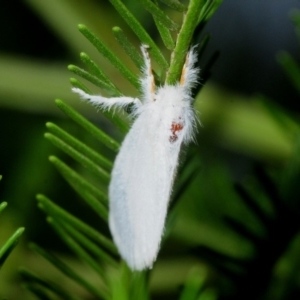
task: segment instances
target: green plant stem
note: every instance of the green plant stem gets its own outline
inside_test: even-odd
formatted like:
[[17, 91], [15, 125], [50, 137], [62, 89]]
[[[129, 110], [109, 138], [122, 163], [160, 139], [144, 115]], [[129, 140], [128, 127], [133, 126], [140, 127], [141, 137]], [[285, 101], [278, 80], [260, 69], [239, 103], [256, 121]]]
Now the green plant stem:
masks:
[[[51, 225], [61, 238], [63, 241], [70, 249], [72, 251], [85, 263], [89, 265], [98, 275], [103, 281], [107, 283], [106, 277], [105, 273], [103, 269], [96, 260], [91, 257], [72, 237], [70, 237], [64, 228], [61, 223], [51, 218], [47, 218], [48, 223]], [[106, 289], [102, 288], [102, 292], [108, 294], [108, 292]]]
[[75, 171], [68, 166], [55, 156], [49, 156], [49, 161], [55, 165], [55, 166], [61, 174], [70, 184], [70, 185], [78, 187], [79, 189], [88, 193], [94, 196], [101, 201], [102, 204], [106, 206], [108, 205], [108, 202], [107, 193], [101, 190], [97, 187], [90, 183]]
[[100, 299], [105, 298], [103, 299], [107, 299], [105, 294], [100, 290], [97, 289], [82, 277], [75, 272], [64, 263], [60, 260], [51, 254], [40, 247], [39, 247], [33, 243], [29, 245], [30, 249], [34, 251], [42, 256], [56, 267], [63, 273], [68, 277], [70, 278], [89, 291], [95, 296], [99, 297]]
[[21, 268], [20, 273], [23, 279], [28, 282], [27, 284], [31, 285], [36, 286], [37, 284], [42, 286], [51, 291], [62, 298], [62, 299], [69, 300], [78, 300], [80, 299], [70, 294], [64, 290], [58, 285], [48, 280], [41, 279], [40, 277], [27, 270]]
[[7, 204], [7, 202], [2, 202], [0, 205], [0, 213], [6, 208]]
[[171, 34], [168, 29], [163, 26], [155, 17], [154, 19], [155, 23], [158, 30], [160, 34], [162, 40], [167, 49], [172, 50], [174, 49], [175, 45], [175, 43], [173, 39]]
[[50, 156], [49, 160], [55, 164], [61, 173], [73, 188], [83, 199], [105, 222], [107, 222], [108, 216], [108, 210], [106, 206], [95, 197], [87, 190], [81, 187], [83, 186], [82, 182], [80, 182], [80, 184], [77, 184], [79, 179], [80, 181], [79, 175], [74, 174], [72, 173], [77, 173], [69, 169], [66, 168], [66, 165], [62, 166], [62, 165], [56, 157]]
[[76, 88], [78, 88], [89, 94], [92, 94], [92, 91], [91, 93], [90, 89], [87, 88], [86, 85], [85, 86], [82, 82], [75, 78], [71, 77], [70, 80], [71, 85]]
[[58, 99], [55, 101], [57, 105], [64, 113], [81, 126], [85, 129], [100, 141], [109, 148], [116, 152], [119, 150], [120, 144], [113, 139], [112, 138], [90, 122], [76, 111], [68, 105], [61, 100]]
[[89, 147], [85, 144], [81, 142], [56, 125], [50, 122], [46, 122], [46, 127], [54, 134], [59, 138], [63, 140], [66, 144], [68, 144], [76, 150], [78, 151], [90, 159], [95, 163], [109, 171], [111, 171], [113, 165], [112, 162], [107, 159], [100, 154]]
[[[79, 175], [73, 174], [77, 173], [72, 170], [67, 168], [66, 165], [62, 166], [62, 163], [59, 162], [57, 158], [52, 156], [48, 159], [55, 164], [63, 176], [73, 188], [94, 211], [106, 222], [108, 218], [108, 210], [106, 204], [108, 203], [106, 201], [104, 202], [102, 198], [106, 199], [105, 195], [100, 198], [103, 201], [101, 202], [92, 194], [87, 190], [83, 188], [83, 183], [81, 182], [77, 183], [80, 179]], [[97, 197], [99, 195], [99, 191], [98, 193]]]
[[186, 14], [180, 31], [178, 35], [176, 46], [172, 55], [170, 67], [167, 73], [166, 84], [175, 85], [179, 81], [183, 66], [185, 61], [186, 55], [190, 46], [195, 28], [196, 28], [199, 15], [203, 6], [204, 0], [190, 0], [187, 13]]
[[[175, 43], [171, 34], [168, 28], [165, 27], [156, 16], [153, 15], [154, 21], [157, 28], [160, 34], [162, 40], [167, 49], [172, 50], [174, 50], [175, 46]], [[157, 4], [157, 1], [154, 2]]]
[[80, 57], [81, 59], [92, 73], [98, 78], [108, 84], [114, 92], [113, 96], [121, 96], [122, 94], [112, 82], [109, 78], [94, 61], [85, 53], [80, 53]]
[[67, 232], [79, 243], [84, 246], [87, 250], [101, 261], [103, 261], [115, 267], [118, 267], [118, 264], [114, 258], [110, 255], [89, 239], [83, 234], [81, 233], [73, 227], [68, 224], [64, 222], [63, 225]]
[[27, 284], [23, 284], [23, 287], [30, 291], [33, 294], [39, 299], [46, 300], [52, 300], [49, 296], [47, 292], [44, 287], [40, 286], [39, 286], [35, 283], [25, 283]]
[[6, 259], [18, 243], [19, 239], [23, 232], [24, 232], [25, 228], [21, 227], [22, 228], [17, 229], [14, 234], [10, 237], [0, 249], [0, 267], [2, 266]]
[[53, 218], [57, 218], [61, 219], [68, 224], [76, 228], [85, 235], [93, 240], [100, 245], [104, 247], [112, 253], [117, 254], [118, 253], [115, 246], [112, 241], [100, 233], [90, 226], [80, 220], [65, 210], [55, 204], [43, 195], [40, 194], [36, 196], [39, 203], [39, 207], [47, 214], [53, 217]]
[[165, 12], [160, 9], [156, 4], [149, 0], [139, 0], [139, 1], [144, 7], [147, 10], [152, 14], [153, 18], [154, 18], [159, 22], [166, 28], [172, 30], [178, 29], [179, 26], [170, 19], [165, 13]]
[[45, 133], [44, 136], [49, 140], [56, 146], [62, 150], [70, 156], [75, 160], [80, 163], [90, 171], [101, 179], [103, 182], [108, 183], [110, 179], [110, 175], [105, 170], [98, 166], [92, 161], [81, 153], [76, 150], [57, 137], [50, 133]]
[[111, 3], [133, 31], [139, 38], [143, 44], [147, 45], [150, 47], [150, 51], [153, 57], [161, 68], [162, 68], [162, 73], [166, 71], [168, 67], [168, 64], [158, 47], [147, 32], [136, 19], [126, 7], [120, 0], [109, 0]]
[[117, 68], [120, 72], [136, 89], [140, 90], [140, 84], [138, 79], [136, 75], [129, 70], [118, 57], [103, 44], [101, 40], [96, 37], [87, 27], [79, 23], [78, 27], [79, 31], [94, 45], [99, 52], [100, 53], [110, 61], [113, 66]]
[[159, 0], [164, 3], [171, 8], [180, 12], [182, 12], [186, 10], [188, 8], [185, 5], [180, 2], [176, 0]]
[[69, 65], [68, 68], [68, 70], [92, 83], [102, 89], [110, 95], [115, 96], [113, 95], [120, 96], [121, 94], [115, 87], [110, 84], [106, 82], [105, 82], [97, 77], [78, 67], [73, 65]]
[[119, 43], [128, 56], [129, 56], [136, 66], [141, 70], [143, 66], [144, 63], [141, 55], [140, 52], [138, 52], [134, 46], [128, 39], [124, 33], [121, 28], [117, 27], [113, 27], [112, 31], [116, 39]]

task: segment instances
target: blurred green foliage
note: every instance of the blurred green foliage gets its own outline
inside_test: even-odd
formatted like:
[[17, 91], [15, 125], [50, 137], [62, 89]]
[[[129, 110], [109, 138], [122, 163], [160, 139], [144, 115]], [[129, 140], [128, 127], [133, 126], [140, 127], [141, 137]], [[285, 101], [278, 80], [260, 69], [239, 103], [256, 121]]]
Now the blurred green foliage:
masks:
[[[0, 52], [0, 94], [2, 139], [1, 148], [1, 173], [5, 175], [0, 197], [9, 203], [10, 210], [1, 215], [1, 239], [12, 226], [26, 226], [26, 234], [22, 242], [0, 271], [0, 297], [12, 299], [33, 299], [32, 294], [22, 289], [16, 270], [19, 265], [25, 266], [21, 273], [28, 289], [43, 299], [58, 299], [56, 295], [62, 295], [60, 299], [88, 299], [107, 298], [110, 291], [115, 299], [148, 299], [148, 289], [152, 299], [298, 299], [300, 290], [299, 257], [299, 158], [299, 129], [297, 117], [291, 115], [261, 95], [245, 100], [243, 96], [218, 88], [208, 82], [197, 96], [195, 106], [200, 113], [201, 123], [196, 144], [185, 150], [183, 161], [175, 187], [166, 233], [166, 238], [154, 268], [149, 273], [132, 274], [123, 263], [119, 266], [116, 251], [110, 241], [105, 219], [107, 211], [105, 204], [106, 181], [105, 172], [84, 168], [68, 156], [72, 150], [73, 158], [86, 165], [68, 145], [109, 171], [115, 153], [103, 146], [104, 131], [113, 144], [118, 145], [128, 125], [124, 115], [112, 119], [116, 126], [72, 95], [67, 81], [69, 76], [66, 65], [73, 61], [79, 65], [78, 53], [84, 50], [89, 54], [80, 56], [83, 61], [91, 64], [91, 56], [123, 94], [137, 95], [138, 91], [126, 81], [114, 67], [103, 57], [77, 32], [77, 23], [82, 23], [106, 44], [134, 75], [138, 76], [138, 62], [131, 61], [115, 39], [120, 32], [118, 25], [135, 48], [139, 47], [140, 41], [108, 1], [55, 0], [51, 1], [26, 0], [21, 4], [40, 21], [26, 26], [28, 31], [40, 32], [37, 27], [41, 24], [52, 34], [44, 55], [31, 57]], [[164, 81], [164, 62], [160, 59], [159, 49], [163, 49], [162, 54], [167, 58], [175, 44], [171, 42], [175, 35], [158, 26], [162, 23], [173, 28], [173, 23], [158, 13], [154, 19], [150, 18], [149, 5], [157, 1], [129, 1], [122, 1], [143, 25], [157, 46], [155, 69], [160, 80]], [[300, 68], [286, 52], [277, 57], [294, 84], [299, 89]], [[170, 19], [180, 24], [184, 7], [173, 0], [168, 0], [177, 10], [162, 6]], [[48, 216], [47, 220], [57, 233], [46, 227], [42, 213], [36, 209], [35, 195], [39, 191], [56, 201], [57, 205], [44, 196], [38, 195], [39, 206]], [[96, 123], [102, 132], [85, 119], [77, 125], [76, 112], [69, 107], [70, 102], [72, 107]], [[205, 5], [217, 4], [206, 14], [202, 14], [204, 25], [221, 1], [203, 1]], [[75, 123], [61, 114], [52, 101], [56, 96], [65, 100], [58, 105]], [[46, 138], [66, 152], [66, 155], [42, 138], [45, 124], [48, 120]], [[45, 257], [61, 269], [64, 275], [35, 252]], [[118, 91], [109, 84], [105, 91], [112, 94]], [[74, 189], [59, 177], [54, 165]], [[293, 18], [299, 31], [299, 12]], [[26, 243], [33, 240], [42, 246], [32, 244], [28, 250]], [[177, 75], [180, 63], [174, 67], [174, 79]], [[208, 77], [208, 68], [204, 67], [203, 78]], [[34, 46], [42, 51], [41, 40]], [[86, 83], [88, 89], [96, 89], [91, 84]], [[58, 235], [67, 244], [68, 248], [59, 240]], [[50, 153], [50, 163], [46, 162]]]

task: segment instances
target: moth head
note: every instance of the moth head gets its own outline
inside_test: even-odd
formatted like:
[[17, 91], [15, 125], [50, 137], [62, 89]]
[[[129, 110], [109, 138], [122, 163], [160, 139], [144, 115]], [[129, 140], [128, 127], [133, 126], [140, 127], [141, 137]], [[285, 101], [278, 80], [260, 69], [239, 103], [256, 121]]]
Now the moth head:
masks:
[[171, 85], [166, 85], [162, 87], [161, 87], [156, 91], [154, 99], [158, 102], [164, 102], [162, 103], [177, 105], [182, 103], [185, 99], [184, 91], [183, 90], [181, 86], [179, 85], [169, 86]]

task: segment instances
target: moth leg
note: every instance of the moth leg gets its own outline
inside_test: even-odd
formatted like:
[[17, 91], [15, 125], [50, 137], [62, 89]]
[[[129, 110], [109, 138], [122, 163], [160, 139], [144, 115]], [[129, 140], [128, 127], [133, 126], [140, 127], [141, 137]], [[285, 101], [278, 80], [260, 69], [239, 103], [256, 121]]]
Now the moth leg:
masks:
[[141, 82], [143, 90], [144, 100], [145, 102], [150, 101], [155, 101], [155, 84], [154, 77], [152, 71], [151, 62], [148, 51], [147, 50], [148, 46], [142, 44], [141, 49], [144, 59], [143, 76]]
[[109, 110], [114, 106], [118, 108], [123, 108], [128, 105], [132, 104], [137, 108], [142, 105], [141, 104], [140, 100], [136, 98], [126, 97], [118, 97], [106, 98], [99, 95], [91, 95], [86, 93], [82, 90], [78, 88], [72, 88], [73, 92], [78, 94], [82, 100], [86, 100], [92, 104], [99, 107], [103, 109]]
[[197, 83], [199, 69], [195, 67], [195, 64], [197, 60], [197, 55], [195, 50], [195, 46], [191, 48], [186, 57], [185, 63], [183, 67], [181, 76], [180, 81], [180, 85], [189, 93], [193, 86]]

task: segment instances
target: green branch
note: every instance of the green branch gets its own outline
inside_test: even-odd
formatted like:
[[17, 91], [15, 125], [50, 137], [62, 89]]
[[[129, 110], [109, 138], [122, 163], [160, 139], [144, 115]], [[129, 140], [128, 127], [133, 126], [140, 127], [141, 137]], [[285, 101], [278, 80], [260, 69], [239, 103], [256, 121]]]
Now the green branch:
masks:
[[150, 51], [154, 59], [162, 69], [163, 72], [167, 70], [168, 66], [168, 64], [166, 60], [158, 47], [147, 32], [137, 20], [120, 0], [109, 0], [111, 3], [113, 5], [120, 15], [126, 22], [132, 30], [139, 38], [143, 44], [147, 45], [150, 47], [149, 51]]
[[168, 71], [166, 80], [166, 84], [172, 85], [176, 84], [179, 80], [182, 70], [185, 61], [186, 55], [189, 49], [195, 29], [198, 23], [198, 19], [205, 0], [191, 0], [188, 7], [188, 10], [186, 14], [180, 31], [178, 35], [176, 46], [172, 55], [170, 67]]

